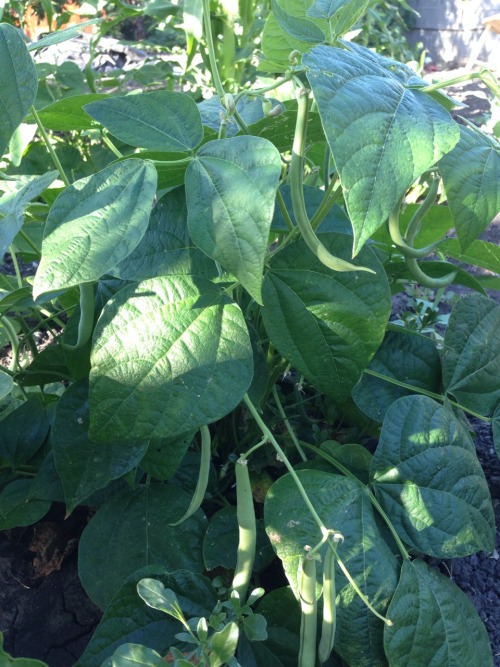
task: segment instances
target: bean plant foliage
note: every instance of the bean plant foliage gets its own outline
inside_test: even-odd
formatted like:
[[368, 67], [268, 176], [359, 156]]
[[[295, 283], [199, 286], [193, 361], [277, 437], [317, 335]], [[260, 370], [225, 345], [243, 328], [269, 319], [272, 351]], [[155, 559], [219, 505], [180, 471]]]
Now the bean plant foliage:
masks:
[[[405, 66], [347, 39], [372, 4], [366, 0], [274, 2], [263, 24], [259, 74], [246, 82], [218, 58], [209, 1], [181, 3], [191, 58], [202, 43], [213, 82], [213, 98], [202, 100], [189, 89], [140, 91], [74, 90], [49, 104], [42, 93], [42, 71], [19, 29], [0, 22], [0, 153], [4, 155], [0, 184], [0, 246], [12, 256], [17, 276], [0, 276], [0, 341], [12, 349], [10, 366], [0, 368], [0, 530], [35, 524], [56, 503], [64, 503], [68, 516], [80, 505], [94, 510], [79, 544], [79, 574], [87, 593], [104, 615], [77, 667], [188, 665], [259, 667], [494, 665], [486, 631], [473, 606], [453, 582], [431, 566], [427, 557], [447, 559], [493, 550], [495, 530], [491, 498], [475, 450], [467, 415], [490, 422], [500, 454], [500, 307], [484, 291], [499, 288], [500, 254], [494, 245], [477, 239], [500, 210], [500, 148], [496, 139], [452, 118], [453, 99]], [[391, 296], [413, 282], [438, 293], [454, 282], [470, 289], [452, 310], [446, 330], [429, 335], [391, 319]], [[38, 262], [35, 278], [23, 278], [16, 258]], [[40, 351], [35, 344], [38, 331], [50, 332], [53, 342]], [[490, 270], [482, 280], [465, 271], [466, 262]], [[480, 73], [494, 95], [500, 90], [490, 71]], [[56, 32], [45, 38], [57, 43], [67, 35]], [[250, 21], [243, 1], [240, 21]]]

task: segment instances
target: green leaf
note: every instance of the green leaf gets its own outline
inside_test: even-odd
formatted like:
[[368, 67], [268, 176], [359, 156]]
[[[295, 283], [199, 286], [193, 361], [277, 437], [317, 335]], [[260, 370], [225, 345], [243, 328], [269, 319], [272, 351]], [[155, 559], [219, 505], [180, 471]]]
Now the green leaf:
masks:
[[259, 69], [270, 72], [283, 73], [290, 67], [290, 62], [289, 57], [292, 51], [296, 50], [302, 53], [306, 51], [310, 45], [306, 42], [294, 38], [280, 25], [274, 13], [270, 12], [267, 17], [262, 36], [262, 40], [261, 44], [263, 53], [266, 59], [260, 60]]
[[171, 616], [181, 622], [185, 619], [174, 591], [165, 587], [161, 581], [151, 578], [144, 578], [139, 581], [137, 585], [137, 591], [142, 600], [149, 606]]
[[243, 629], [246, 636], [250, 641], [264, 641], [268, 638], [267, 629], [267, 625], [265, 617], [260, 614], [254, 614], [243, 618]]
[[440, 104], [418, 89], [410, 87], [411, 79], [405, 80], [405, 70], [392, 71], [385, 60], [361, 47], [338, 48], [327, 46], [318, 46], [303, 57], [303, 63], [308, 69], [307, 76], [315, 97], [326, 134], [342, 184], [347, 207], [354, 229], [354, 254], [358, 253], [365, 242], [388, 218], [392, 210], [415, 180], [455, 146], [459, 138], [459, 127]]
[[500, 145], [493, 139], [472, 128], [460, 126], [460, 140], [453, 150], [441, 159], [438, 166], [440, 171], [462, 251], [465, 251], [474, 240], [489, 224], [500, 210]]
[[267, 253], [276, 192], [281, 172], [281, 162], [279, 152], [267, 141], [251, 135], [206, 143], [197, 153], [196, 159], [188, 167], [185, 178], [188, 213], [188, 227], [193, 242], [206, 254], [222, 264], [225, 269], [236, 276], [243, 286], [258, 303], [262, 302], [261, 289], [264, 260]]
[[177, 152], [194, 150], [203, 140], [203, 129], [199, 112], [193, 99], [187, 94], [162, 90], [143, 93], [133, 94], [121, 97], [113, 97], [93, 102], [85, 106], [85, 111], [105, 127], [109, 132], [122, 141], [132, 146], [156, 151]]
[[145, 646], [137, 644], [123, 644], [114, 652], [110, 662], [110, 667], [164, 667], [165, 663], [161, 655], [155, 651]]
[[143, 603], [137, 592], [137, 583], [145, 577], [153, 577], [159, 580], [167, 587], [175, 591], [178, 601], [187, 617], [208, 616], [217, 602], [217, 597], [209, 579], [186, 570], [178, 570], [169, 574], [163, 566], [155, 565], [145, 567], [135, 572], [122, 584], [105, 611], [83, 655], [77, 662], [75, 667], [101, 667], [102, 663], [123, 643], [146, 643], [150, 648], [163, 654], [167, 652], [169, 646], [175, 642], [175, 635], [179, 630], [179, 624], [161, 612]]
[[371, 0], [316, 0], [307, 11], [308, 17], [321, 18], [331, 20], [332, 36], [338, 37], [344, 34], [364, 15], [371, 4]]
[[125, 280], [139, 281], [163, 275], [176, 274], [194, 274], [212, 278], [218, 275], [215, 263], [211, 260], [194, 245], [190, 239], [187, 226], [187, 212], [184, 188], [176, 188], [166, 194], [156, 205], [152, 210], [147, 229], [138, 246], [109, 273]]
[[235, 655], [239, 636], [239, 629], [238, 624], [234, 622], [230, 622], [221, 630], [213, 634], [210, 639], [211, 650], [210, 655], [210, 667], [221, 667], [231, 658]]
[[156, 479], [161, 480], [165, 480], [171, 477], [177, 471], [196, 432], [191, 430], [189, 433], [171, 438], [165, 438], [151, 441], [146, 453], [140, 462], [140, 466], [142, 470]]
[[4, 640], [3, 633], [0, 632], [0, 664], [4, 667], [49, 667], [46, 663], [35, 659], [25, 658], [13, 658], [3, 650], [3, 642]]
[[463, 253], [460, 248], [460, 243], [458, 239], [450, 238], [438, 246], [440, 250], [450, 257], [464, 263], [475, 265], [494, 273], [500, 274], [500, 248], [497, 244], [481, 240], [474, 240]]
[[96, 126], [90, 115], [83, 110], [85, 105], [99, 100], [106, 99], [109, 95], [98, 93], [76, 95], [60, 99], [51, 104], [44, 107], [38, 111], [38, 115], [45, 129], [56, 131], [80, 131], [90, 129]]
[[[264, 308], [262, 314], [266, 330], [276, 348], [311, 382], [321, 390], [340, 401], [346, 399], [382, 341], [390, 311], [390, 294], [385, 274], [371, 249], [365, 247], [356, 261], [376, 271], [376, 276], [361, 271], [357, 273], [333, 272], [323, 265], [307, 248], [304, 242], [300, 241], [288, 246], [273, 259], [263, 287]], [[322, 234], [322, 242], [335, 255], [347, 260], [350, 254], [351, 237], [343, 234]]]
[[156, 171], [151, 163], [140, 160], [128, 160], [111, 165], [94, 175], [75, 182], [64, 190], [53, 204], [47, 219], [42, 247], [42, 258], [35, 278], [33, 292], [35, 298], [44, 292], [70, 287], [79, 283], [97, 280], [111, 269], [137, 246], [147, 227], [156, 187]]
[[19, 465], [27, 463], [42, 446], [47, 436], [49, 429], [49, 425], [42, 402], [35, 396], [22, 403], [19, 407], [4, 418], [0, 423], [0, 457], [6, 460], [12, 468], [16, 469]]
[[2, 121], [0, 125], [0, 156], [3, 156], [9, 145], [10, 140], [16, 129], [22, 122], [36, 98], [38, 79], [34, 63], [28, 51], [20, 31], [6, 23], [1, 23], [0, 28], [0, 61], [2, 65], [0, 71], [0, 106], [2, 110]]
[[429, 667], [476, 665], [487, 667], [494, 665], [488, 636], [485, 628], [469, 598], [449, 579], [421, 560], [410, 561], [404, 560], [400, 581], [388, 611], [388, 615], [393, 621], [393, 626], [384, 628], [384, 646], [391, 667], [406, 667], [410, 665], [425, 665]]
[[57, 405], [51, 435], [55, 463], [63, 485], [67, 509], [69, 513], [79, 504], [94, 492], [104, 487], [111, 481], [120, 477], [137, 466], [148, 448], [148, 441], [135, 442], [119, 440], [104, 443], [96, 443], [88, 440], [88, 429], [90, 420], [88, 392], [88, 383], [83, 381], [72, 385], [65, 391]]
[[300, 607], [289, 586], [273, 589], [260, 600], [256, 610], [266, 618], [267, 624], [268, 639], [264, 644], [273, 654], [278, 657], [286, 667], [296, 667], [299, 644], [300, 626], [301, 618]]
[[14, 385], [14, 382], [11, 376], [1, 369], [0, 370], [0, 400], [2, 400], [11, 393]]
[[492, 551], [494, 544], [494, 516], [488, 487], [469, 434], [452, 412], [425, 396], [412, 395], [397, 400], [386, 413], [378, 445], [372, 461], [371, 474], [377, 498], [401, 537], [407, 544], [426, 554], [440, 558], [462, 557], [481, 550]]
[[[258, 122], [265, 118], [262, 98], [245, 95], [236, 102], [236, 110], [240, 118], [244, 121], [247, 126], [252, 126]], [[214, 95], [210, 98], [202, 101], [197, 105], [201, 116], [203, 125], [209, 128], [214, 132], [218, 133], [221, 125], [221, 115], [225, 110], [218, 97]], [[234, 118], [229, 118], [227, 126], [227, 137], [232, 137], [241, 131], [239, 126]], [[278, 100], [270, 100], [278, 105]], [[256, 134], [252, 128], [252, 134]]]
[[57, 172], [52, 171], [39, 176], [22, 176], [10, 181], [1, 181], [0, 187], [3, 192], [0, 197], [0, 259], [4, 255], [24, 223], [24, 211], [29, 202], [36, 198], [54, 181], [57, 176]]
[[311, 44], [321, 43], [325, 41], [325, 34], [316, 24], [311, 21], [294, 16], [283, 9], [276, 0], [271, 0], [271, 9], [280, 27], [293, 38]]
[[[368, 369], [406, 384], [435, 393], [440, 393], [441, 387], [441, 363], [435, 342], [425, 336], [413, 334], [403, 331], [388, 331], [382, 344], [377, 351]], [[358, 384], [354, 389], [352, 396], [357, 406], [370, 418], [381, 423], [390, 405], [399, 398], [414, 393], [407, 389], [365, 373]]]
[[[397, 584], [398, 563], [379, 531], [370, 502], [361, 485], [347, 478], [317, 470], [299, 470], [297, 474], [309, 498], [326, 527], [339, 531], [345, 536], [345, 541], [337, 546], [338, 553], [361, 590], [380, 613], [384, 613]], [[273, 547], [283, 563], [285, 573], [296, 596], [298, 567], [306, 545], [316, 545], [321, 539], [321, 533], [300, 495], [291, 475], [287, 474], [276, 481], [270, 489], [265, 500], [264, 515], [268, 535]], [[356, 594], [337, 567], [337, 620], [335, 650], [347, 663], [362, 667], [373, 665], [385, 665], [382, 643], [382, 622], [374, 616]], [[322, 576], [322, 564], [318, 563], [318, 583]], [[371, 651], [365, 651], [368, 644]]]
[[443, 354], [443, 376], [446, 392], [466, 408], [488, 417], [492, 415], [500, 399], [500, 338], [498, 334], [500, 327], [500, 306], [494, 301], [477, 294], [471, 294], [462, 298], [453, 308], [445, 334]]
[[51, 505], [51, 501], [41, 500], [29, 500], [29, 496], [32, 483], [31, 480], [23, 479], [19, 479], [9, 483], [0, 493], [0, 530], [6, 530], [21, 526], [28, 526], [33, 524], [40, 520], [48, 511]]
[[72, 26], [46, 35], [41, 39], [28, 45], [28, 50], [30, 51], [42, 49], [48, 46], [54, 45], [75, 38], [79, 33], [83, 32], [85, 28], [97, 25], [104, 20], [101, 18], [94, 18]]
[[101, 608], [106, 607], [126, 577], [138, 569], [151, 563], [162, 565], [171, 571], [182, 568], [200, 574], [204, 568], [201, 556], [201, 544], [206, 527], [206, 519], [200, 511], [178, 526], [171, 526], [184, 512], [190, 501], [190, 497], [178, 487], [162, 484], [123, 491], [116, 494], [101, 506], [82, 534], [79, 551], [79, 572], [82, 583], [89, 597]]
[[211, 283], [200, 277], [174, 276], [149, 280], [123, 289], [107, 303], [95, 328], [90, 381], [91, 423], [91, 438], [98, 440], [126, 438], [152, 438], [175, 437], [225, 416], [241, 401], [252, 380], [253, 356], [247, 328], [240, 308]]

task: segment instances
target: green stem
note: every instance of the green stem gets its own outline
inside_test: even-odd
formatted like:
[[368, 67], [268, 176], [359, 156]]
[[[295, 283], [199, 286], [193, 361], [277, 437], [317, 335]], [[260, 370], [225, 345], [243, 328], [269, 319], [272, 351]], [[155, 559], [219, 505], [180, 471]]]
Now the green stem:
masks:
[[101, 136], [103, 141], [117, 158], [120, 159], [124, 157], [123, 155], [116, 147], [109, 137], [106, 131], [103, 131]]
[[316, 511], [296, 473], [285, 454], [272, 433], [260, 416], [249, 397], [245, 394], [244, 401], [252, 416], [267, 439], [274, 449], [292, 477], [300, 494], [319, 529], [322, 535], [328, 535], [328, 530]]
[[471, 410], [468, 408], [440, 394], [434, 393], [419, 387], [414, 386], [377, 372], [368, 368], [366, 368], [362, 371], [367, 374], [395, 385], [418, 394], [420, 394], [441, 402], [447, 401], [455, 407], [486, 423], [490, 423], [491, 419]]
[[40, 251], [31, 240], [24, 230], [20, 229], [19, 234], [23, 239], [32, 249], [39, 258], [41, 255]]
[[211, 24], [210, 15], [210, 0], [203, 0], [203, 18], [205, 37], [210, 64], [210, 69], [213, 81], [217, 93], [222, 103], [225, 93], [218, 69], [215, 51]]
[[340, 184], [340, 182], [335, 179], [331, 179], [327, 189], [326, 188], [325, 194], [317, 210], [311, 219], [311, 227], [315, 230], [319, 227], [333, 206], [339, 201], [342, 191]]
[[371, 269], [354, 265], [332, 255], [319, 240], [312, 227], [306, 211], [303, 188], [303, 168], [305, 156], [306, 133], [308, 110], [308, 91], [300, 88], [297, 92], [298, 110], [296, 126], [292, 151], [292, 156], [290, 168], [290, 183], [293, 209], [295, 218], [305, 243], [322, 264], [335, 271], [366, 271], [374, 273]]
[[299, 441], [292, 428], [284, 410], [276, 389], [276, 386], [273, 386], [272, 391], [273, 397], [277, 407], [279, 413], [283, 421], [291, 439], [294, 445], [303, 461], [307, 461], [307, 458], [301, 446]]
[[10, 245], [9, 250], [9, 252], [11, 256], [14, 267], [16, 278], [18, 285], [19, 289], [23, 287], [23, 282], [16, 253], [14, 248], [13, 245]]
[[317, 447], [308, 443], [304, 443], [302, 445], [327, 461], [345, 476], [354, 481], [362, 487], [364, 492], [368, 495], [370, 501], [380, 514], [388, 527], [393, 536], [404, 559], [409, 559], [410, 557], [408, 552], [405, 546], [402, 542], [393, 525], [389, 518], [380, 505], [373, 494], [368, 487], [364, 484], [349, 470], [339, 462], [331, 455]]
[[58, 158], [53, 148], [49, 138], [42, 124], [40, 119], [34, 106], [31, 106], [31, 112], [36, 123], [41, 136], [44, 142], [54, 164], [59, 173], [61, 179], [67, 187], [71, 185]]
[[278, 206], [288, 228], [289, 232], [294, 232], [295, 227], [286, 207], [283, 197], [279, 188], [276, 193]]

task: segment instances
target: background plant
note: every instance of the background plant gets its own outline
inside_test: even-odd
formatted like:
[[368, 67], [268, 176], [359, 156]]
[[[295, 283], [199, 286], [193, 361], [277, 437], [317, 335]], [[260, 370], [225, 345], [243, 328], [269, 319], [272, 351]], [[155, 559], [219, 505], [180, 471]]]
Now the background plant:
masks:
[[[273, 4], [263, 28], [261, 69], [268, 78], [249, 87], [248, 69], [219, 71], [217, 44], [223, 37], [207, 1], [198, 9], [214, 96], [197, 104], [192, 95], [172, 89], [126, 94], [84, 92], [40, 104], [44, 89], [30, 53], [44, 43], [27, 46], [12, 26], [0, 23], [0, 57], [7, 63], [0, 90], [9, 121], [0, 130], [4, 166], [0, 204], [3, 250], [39, 262], [35, 278], [6, 277], [0, 302], [3, 330], [14, 351], [10, 367], [3, 372], [0, 528], [34, 524], [54, 502], [64, 501], [68, 514], [82, 504], [98, 509], [80, 538], [79, 571], [86, 592], [105, 614], [78, 667], [161, 663], [168, 653], [181, 667], [195, 658], [211, 665], [282, 665], [309, 664], [400, 665], [439, 662], [493, 664], [486, 632], [474, 609], [457, 587], [430, 567], [422, 557], [451, 558], [493, 548], [494, 520], [488, 489], [469, 434], [465, 412], [492, 423], [498, 448], [499, 306], [485, 295], [485, 287], [498, 287], [498, 278], [475, 279], [459, 264], [466, 261], [498, 271], [498, 249], [477, 238], [500, 209], [498, 142], [471, 127], [457, 124], [448, 113], [454, 102], [405, 66], [341, 37], [363, 18], [369, 2]], [[390, 320], [392, 294], [409, 281], [437, 291], [460, 282], [474, 291], [455, 305], [441, 341]], [[54, 330], [54, 343], [39, 353], [34, 334], [43, 327]], [[24, 121], [38, 133], [22, 151], [18, 129]], [[423, 194], [417, 204], [406, 204], [406, 194], [417, 184]], [[268, 583], [278, 561], [283, 585]], [[438, 192], [446, 194], [448, 206], [436, 204]], [[498, 83], [484, 70], [493, 92]], [[454, 227], [458, 238], [445, 238]]]

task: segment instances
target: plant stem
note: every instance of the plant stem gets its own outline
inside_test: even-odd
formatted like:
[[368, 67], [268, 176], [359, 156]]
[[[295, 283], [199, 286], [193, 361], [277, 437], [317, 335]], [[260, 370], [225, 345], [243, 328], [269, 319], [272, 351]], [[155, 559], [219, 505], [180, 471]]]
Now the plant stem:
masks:
[[60, 175], [61, 179], [67, 187], [71, 185], [58, 158], [53, 148], [49, 138], [41, 122], [36, 110], [34, 106], [31, 106], [31, 113], [33, 116], [38, 127], [40, 133], [53, 162]]
[[301, 446], [299, 441], [292, 428], [284, 410], [276, 389], [275, 384], [272, 389], [273, 397], [280, 415], [291, 438], [299, 454], [303, 461], [307, 461], [307, 458]]
[[210, 64], [210, 69], [215, 89], [222, 103], [225, 93], [217, 66], [217, 62], [214, 45], [210, 16], [210, 0], [203, 0], [203, 18], [205, 38], [207, 47]]
[[281, 191], [278, 189], [276, 194], [278, 206], [288, 228], [289, 232], [294, 232], [295, 227], [286, 207]]
[[120, 159], [124, 157], [123, 155], [116, 147], [109, 137], [106, 131], [103, 131], [101, 136], [103, 141], [117, 158]]
[[23, 287], [23, 282], [16, 253], [14, 248], [13, 245], [10, 245], [9, 250], [12, 260], [19, 289]]
[[245, 394], [244, 401], [252, 416], [267, 439], [273, 447], [282, 461], [295, 482], [298, 490], [320, 531], [323, 536], [328, 535], [328, 530], [317, 513], [293, 467], [290, 463], [288, 459], [272, 433], [260, 416], [249, 397]]
[[451, 405], [487, 423], [491, 423], [491, 419], [471, 410], [468, 408], [440, 394], [434, 393], [419, 387], [414, 386], [382, 374], [367, 368], [362, 371], [367, 374], [413, 392], [419, 394], [424, 395], [437, 401], [444, 402], [446, 399]]
[[19, 353], [19, 340], [16, 332], [14, 328], [9, 320], [6, 316], [0, 316], [0, 323], [4, 326], [11, 345], [12, 357], [9, 366], [9, 370], [13, 372], [20, 369], [18, 357]]

